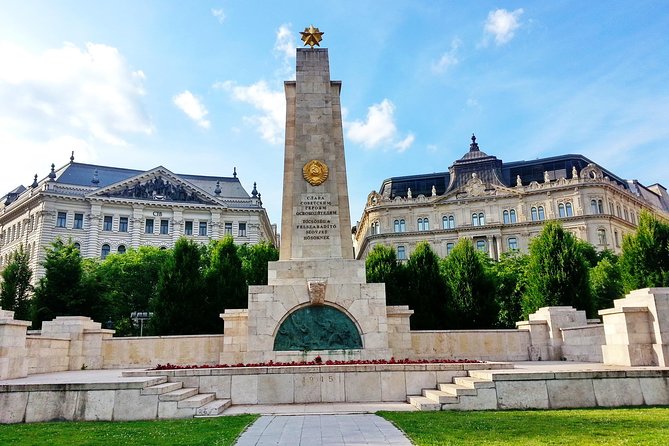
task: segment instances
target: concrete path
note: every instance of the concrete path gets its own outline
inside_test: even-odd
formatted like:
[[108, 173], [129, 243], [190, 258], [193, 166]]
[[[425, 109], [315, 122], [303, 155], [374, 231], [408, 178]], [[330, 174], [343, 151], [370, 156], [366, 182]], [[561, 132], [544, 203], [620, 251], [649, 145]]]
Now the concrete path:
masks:
[[237, 441], [236, 446], [355, 446], [411, 446], [411, 442], [395, 427], [391, 423], [380, 417], [372, 414], [363, 414], [331, 415], [262, 416], [243, 433]]

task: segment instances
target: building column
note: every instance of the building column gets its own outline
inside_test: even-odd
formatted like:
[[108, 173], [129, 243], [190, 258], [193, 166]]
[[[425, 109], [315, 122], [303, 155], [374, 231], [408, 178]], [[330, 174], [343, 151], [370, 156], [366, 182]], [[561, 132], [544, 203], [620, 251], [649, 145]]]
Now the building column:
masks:
[[87, 257], [94, 258], [100, 257], [99, 246], [100, 227], [101, 215], [101, 205], [95, 204], [91, 206], [90, 214], [88, 216], [88, 223], [89, 227], [88, 234], [88, 240], [86, 249], [88, 254]]
[[216, 212], [212, 211], [211, 214], [211, 237], [209, 237], [213, 240], [218, 240], [221, 236], [221, 229], [220, 231], [221, 223], [221, 216], [220, 212]]
[[139, 206], [133, 206], [133, 214], [131, 220], [132, 224], [131, 233], [131, 244], [134, 249], [139, 248], [140, 244], [140, 240], [142, 228], [143, 218], [143, 207]]
[[184, 231], [183, 224], [183, 210], [180, 208], [176, 208], [173, 210], [172, 227], [172, 231], [171, 233], [173, 246], [178, 239], [178, 238], [182, 236]]

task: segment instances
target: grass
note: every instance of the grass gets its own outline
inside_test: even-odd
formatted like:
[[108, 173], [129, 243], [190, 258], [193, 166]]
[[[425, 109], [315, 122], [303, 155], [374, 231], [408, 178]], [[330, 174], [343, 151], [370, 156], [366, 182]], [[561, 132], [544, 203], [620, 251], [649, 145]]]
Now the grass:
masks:
[[0, 425], [0, 445], [25, 446], [47, 445], [52, 446], [155, 446], [172, 445], [195, 446], [199, 445], [216, 446], [232, 445], [241, 432], [251, 423], [257, 419], [258, 415], [241, 415], [237, 416], [174, 420], [115, 422], [58, 422]]
[[511, 445], [517, 446], [528, 445], [576, 445], [580, 446], [593, 445], [625, 445], [662, 446], [669, 445], [669, 408], [626, 408], [622, 409], [593, 409], [571, 410], [463, 412], [446, 411], [442, 412], [379, 412], [378, 414], [395, 424], [418, 446], [479, 445], [494, 446]]

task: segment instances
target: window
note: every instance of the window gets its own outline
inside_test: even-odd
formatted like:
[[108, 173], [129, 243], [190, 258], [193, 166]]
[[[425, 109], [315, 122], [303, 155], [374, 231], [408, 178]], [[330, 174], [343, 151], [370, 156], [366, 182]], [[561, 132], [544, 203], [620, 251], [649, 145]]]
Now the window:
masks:
[[429, 229], [429, 222], [428, 218], [419, 218], [418, 221], [418, 231], [428, 231]]
[[472, 214], [472, 225], [475, 226], [479, 226], [479, 220], [478, 215], [479, 214], [476, 213]]
[[598, 243], [601, 245], [606, 245], [606, 233], [605, 229], [601, 228], [597, 230], [598, 239]]
[[74, 217], [73, 229], [82, 229], [83, 227], [83, 214], [79, 213], [76, 213], [75, 212]]
[[483, 213], [479, 213], [478, 216], [479, 221], [479, 225], [483, 226], [484, 224], [485, 226], [485, 217]]
[[612, 201], [609, 201], [609, 213], [612, 215], [614, 215], [614, 206]]
[[517, 238], [513, 237], [509, 237], [508, 240], [508, 249], [512, 251], [514, 251], [518, 250], [518, 245]]
[[572, 204], [569, 202], [568, 201], [565, 205], [566, 215], [568, 217], [572, 217], [573, 215]]
[[634, 224], [636, 224], [636, 216], [634, 211], [631, 211], [630, 215], [631, 217], [631, 222]]
[[128, 232], [128, 217], [120, 217], [119, 222], [119, 232]]
[[617, 212], [617, 216], [620, 218], [622, 218], [622, 214], [620, 205], [617, 205], [616, 208]]
[[199, 222], [199, 235], [202, 236], [207, 236], [207, 222]]
[[562, 218], [566, 216], [565, 207], [563, 203], [559, 203], [558, 206], [558, 215], [561, 219]]
[[505, 224], [509, 224], [510, 222], [510, 214], [508, 210], [504, 210], [503, 213], [503, 223]]
[[187, 235], [192, 235], [193, 233], [193, 221], [186, 221], [185, 223], [184, 234]]
[[452, 251], [454, 247], [454, 243], [450, 242], [446, 244], [446, 254], [449, 255]]
[[629, 213], [627, 208], [624, 208], [624, 217], [626, 221], [629, 221]]
[[538, 214], [537, 209], [536, 207], [532, 207], [531, 210], [531, 220], [534, 221], [538, 221]]
[[598, 200], [598, 212], [599, 214], [603, 214], [604, 210], [603, 209], [603, 204], [602, 200]]
[[398, 246], [397, 249], [397, 256], [398, 260], [406, 260], [406, 254], [405, 247], [403, 246]]
[[126, 252], [126, 248], [125, 245], [119, 245], [117, 249], [117, 252], [120, 254], [124, 254]]
[[372, 235], [376, 235], [380, 234], [380, 225], [378, 221], [376, 221], [371, 224], [371, 233]]
[[487, 252], [487, 244], [485, 240], [477, 240], [476, 245], [477, 250], [478, 250], [482, 252]]
[[232, 235], [232, 222], [226, 222], [224, 226], [224, 234], [227, 235]]
[[66, 226], [66, 216], [67, 216], [66, 212], [58, 212], [57, 215], [57, 221], [56, 226], [59, 227], [65, 228]]
[[400, 219], [398, 220], [394, 220], [394, 232], [405, 232], [406, 228], [405, 221], [404, 219]]
[[619, 242], [619, 238], [618, 233], [617, 231], [614, 231], [614, 235], [615, 243], [616, 247], [618, 247], [620, 246]]
[[160, 224], [160, 234], [168, 234], [169, 232], [169, 220], [161, 219]]
[[104, 216], [103, 225], [103, 231], [112, 231], [113, 217], [111, 216]]
[[78, 251], [81, 251], [81, 247], [80, 243], [76, 242], [75, 241], [74, 246]]
[[153, 234], [154, 230], [154, 221], [153, 219], [149, 219], [147, 218], [145, 222], [145, 233], [148, 234]]
[[545, 218], [544, 210], [543, 206], [539, 206], [538, 209], [538, 216], [540, 221], [543, 221]]
[[597, 201], [593, 199], [592, 201], [591, 199], [591, 213], [593, 214], [597, 214], [598, 212]]
[[511, 209], [510, 212], [510, 217], [511, 223], [515, 223], [517, 222], [516, 213], [515, 209]]
[[107, 244], [103, 244], [102, 246], [101, 253], [101, 257], [103, 260], [109, 255], [110, 251], [110, 246]]
[[240, 222], [238, 225], [238, 236], [241, 237], [245, 237], [247, 236], [246, 227], [246, 223], [244, 222]]
[[442, 219], [442, 225], [443, 229], [454, 229], [455, 227], [455, 223], [454, 216], [450, 215], [451, 216], [444, 216]]

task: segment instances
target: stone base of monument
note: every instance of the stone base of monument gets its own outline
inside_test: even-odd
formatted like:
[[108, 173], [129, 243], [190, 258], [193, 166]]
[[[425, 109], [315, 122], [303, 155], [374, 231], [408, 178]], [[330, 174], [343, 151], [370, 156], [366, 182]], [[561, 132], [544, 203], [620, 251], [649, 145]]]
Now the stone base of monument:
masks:
[[388, 320], [384, 284], [366, 283], [364, 261], [341, 259], [322, 260], [298, 260], [269, 262], [268, 286], [250, 286], [248, 310], [230, 309], [221, 315], [224, 321], [224, 348], [219, 362], [231, 364], [276, 361], [285, 362], [312, 360], [318, 355], [324, 360], [379, 359], [391, 359], [388, 337]]

